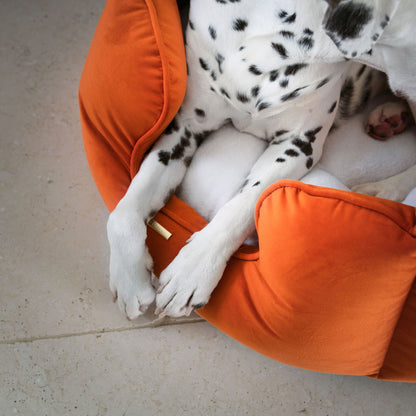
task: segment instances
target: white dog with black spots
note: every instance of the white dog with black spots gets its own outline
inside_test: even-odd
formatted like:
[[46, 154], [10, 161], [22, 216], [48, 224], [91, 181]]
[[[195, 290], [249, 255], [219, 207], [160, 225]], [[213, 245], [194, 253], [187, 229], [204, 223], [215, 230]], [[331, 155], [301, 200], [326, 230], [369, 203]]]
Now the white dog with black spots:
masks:
[[[192, 0], [186, 37], [186, 53], [188, 68], [188, 81], [185, 99], [177, 116], [147, 156], [125, 195], [110, 215], [107, 228], [110, 245], [110, 287], [121, 309], [129, 319], [136, 319], [156, 298], [156, 314], [175, 317], [186, 315], [206, 304], [219, 281], [230, 257], [255, 229], [254, 210], [258, 198], [269, 185], [280, 179], [300, 179], [311, 170], [321, 157], [324, 142], [340, 107], [340, 94], [351, 97], [355, 92], [351, 90], [351, 60], [356, 60], [382, 70], [388, 74], [391, 88], [410, 99], [416, 98], [416, 84], [412, 82], [415, 62], [413, 26], [415, 13], [414, 0], [366, 0], [354, 1], [292, 0]], [[146, 224], [162, 207], [179, 186], [197, 148], [207, 135], [230, 123], [243, 134], [249, 133], [265, 141], [265, 150], [257, 159], [246, 177], [241, 177], [240, 190], [222, 206], [206, 227], [194, 234], [172, 262], [161, 274], [157, 291], [152, 285], [152, 260], [146, 246]], [[371, 79], [372, 70], [354, 67], [354, 80], [366, 85]], [[371, 89], [359, 94], [363, 105], [368, 100]]]

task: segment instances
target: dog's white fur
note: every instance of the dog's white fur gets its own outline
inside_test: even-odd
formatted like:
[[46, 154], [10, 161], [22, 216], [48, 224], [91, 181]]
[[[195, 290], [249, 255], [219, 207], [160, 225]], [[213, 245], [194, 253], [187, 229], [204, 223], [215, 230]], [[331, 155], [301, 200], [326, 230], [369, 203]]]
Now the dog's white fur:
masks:
[[[363, 111], [346, 120], [330, 133], [325, 143], [323, 154], [319, 162], [301, 181], [308, 184], [347, 191], [363, 181], [377, 181], [392, 175], [396, 175], [416, 163], [416, 126], [392, 138], [388, 142], [376, 140], [367, 135], [363, 128], [366, 120], [371, 119], [373, 112], [377, 110], [382, 103], [389, 102], [392, 98], [390, 94], [385, 94], [372, 100]], [[226, 125], [209, 136], [198, 149], [177, 193], [178, 197], [192, 207], [209, 222], [220, 208], [240, 190], [240, 178], [245, 176], [250, 170], [253, 164], [253, 158], [260, 156], [268, 144], [254, 136], [239, 132], [232, 125]], [[257, 241], [253, 238], [244, 243], [257, 245]], [[405, 204], [416, 205], [406, 198]], [[237, 156], [235, 150], [237, 145], [240, 150]]]
[[[261, 2], [230, 2], [226, 5], [202, 0], [192, 0], [190, 19], [197, 30], [187, 30], [187, 56], [190, 72], [185, 100], [177, 120], [179, 129], [171, 134], [163, 135], [146, 158], [124, 197], [110, 216], [107, 227], [110, 245], [110, 288], [117, 299], [120, 308], [131, 320], [142, 314], [156, 297], [151, 282], [152, 261], [146, 246], [146, 221], [163, 206], [167, 196], [180, 184], [186, 171], [185, 160], [193, 155], [197, 147], [196, 140], [187, 140], [206, 130], [216, 130], [230, 120], [237, 129], [266, 140], [270, 143], [256, 161], [246, 178], [241, 177], [241, 191], [222, 206], [208, 225], [199, 232], [194, 234], [170, 265], [161, 273], [156, 299], [157, 311], [160, 315], [181, 316], [207, 303], [211, 294], [221, 277], [230, 257], [254, 230], [254, 207], [258, 198], [266, 187], [282, 178], [298, 179], [305, 175], [320, 158], [324, 141], [331, 126], [335, 113], [327, 110], [337, 100], [348, 64], [340, 50], [328, 36], [322, 25], [327, 7], [326, 3], [320, 0], [265, 0]], [[396, 52], [397, 45], [391, 50], [395, 41], [404, 42], [404, 49], [410, 46], [412, 20], [407, 28], [400, 16], [410, 14], [404, 7], [414, 11], [415, 6], [408, 0], [386, 2], [381, 0], [373, 2], [377, 13], [388, 13], [392, 19], [373, 48], [373, 56], [365, 56], [362, 60], [387, 72], [392, 87], [407, 93], [409, 98], [416, 97], [415, 91], [406, 89], [412, 75], [400, 67], [401, 74], [397, 74], [396, 58], [410, 59], [406, 52]], [[298, 17], [291, 27], [294, 33], [302, 33], [306, 26], [314, 35], [315, 47], [306, 52], [299, 47], [287, 45], [288, 58], [278, 48], [265, 48], [276, 39], [276, 10], [289, 10]], [[287, 92], [267, 79], [271, 71], [282, 70], [299, 62], [306, 62], [310, 64], [301, 75], [290, 78], [290, 90], [296, 99], [282, 99]], [[267, 107], [235, 98], [237, 90], [249, 91], [261, 86], [262, 98]], [[236, 17], [249, 18], [249, 27], [245, 30], [225, 30]], [[207, 25], [214, 21], [219, 32], [215, 42], [222, 47], [219, 58]], [[296, 136], [305, 145], [310, 137], [309, 148], [292, 156]], [[250, 64], [260, 68], [265, 75], [261, 80], [246, 69]], [[173, 156], [182, 136], [187, 143]], [[219, 91], [221, 85], [229, 88], [226, 95]], [[325, 78], [329, 79], [322, 88], [315, 88]], [[275, 140], [274, 135], [277, 130], [283, 141]], [[203, 109], [204, 117], [200, 113], [195, 116], [195, 109]], [[313, 143], [313, 159], [309, 154]], [[396, 23], [394, 12], [400, 21]]]

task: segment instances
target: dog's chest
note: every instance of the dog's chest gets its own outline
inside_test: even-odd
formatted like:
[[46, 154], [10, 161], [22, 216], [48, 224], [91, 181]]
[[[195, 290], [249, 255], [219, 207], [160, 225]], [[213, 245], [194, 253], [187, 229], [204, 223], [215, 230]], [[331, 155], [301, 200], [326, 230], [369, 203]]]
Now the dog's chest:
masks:
[[190, 63], [207, 77], [210, 87], [239, 111], [253, 116], [281, 111], [295, 100], [299, 105], [304, 97], [333, 81], [336, 64], [328, 64], [334, 56], [339, 56], [339, 52], [326, 35], [321, 26], [324, 13], [324, 9], [317, 0], [284, 1], [280, 0], [264, 0], [260, 2], [251, 1], [225, 0], [208, 1], [204, 0], [192, 0], [187, 35], [187, 47]]

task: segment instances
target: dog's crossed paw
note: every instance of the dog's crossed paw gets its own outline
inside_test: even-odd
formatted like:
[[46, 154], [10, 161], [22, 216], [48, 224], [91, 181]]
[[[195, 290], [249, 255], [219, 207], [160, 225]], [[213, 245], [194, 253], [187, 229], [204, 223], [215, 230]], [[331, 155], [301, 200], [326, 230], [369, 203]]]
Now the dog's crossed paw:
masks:
[[168, 316], [172, 317], [189, 316], [192, 311], [202, 308], [209, 300], [211, 294], [221, 278], [226, 265], [226, 259], [221, 256], [211, 255], [209, 246], [205, 247], [200, 241], [192, 240], [185, 246], [181, 250], [173, 261], [162, 273], [159, 280], [159, 287], [156, 297], [156, 309], [155, 313], [160, 316]]
[[148, 308], [153, 302], [155, 298], [155, 290], [151, 282], [153, 262], [151, 257], [145, 244], [145, 227], [144, 222], [133, 213], [124, 212], [118, 212], [114, 211], [110, 216], [107, 226], [107, 230], [110, 247], [110, 276], [109, 285], [115, 302], [116, 300], [120, 309], [126, 315], [129, 320], [133, 320], [146, 312]]

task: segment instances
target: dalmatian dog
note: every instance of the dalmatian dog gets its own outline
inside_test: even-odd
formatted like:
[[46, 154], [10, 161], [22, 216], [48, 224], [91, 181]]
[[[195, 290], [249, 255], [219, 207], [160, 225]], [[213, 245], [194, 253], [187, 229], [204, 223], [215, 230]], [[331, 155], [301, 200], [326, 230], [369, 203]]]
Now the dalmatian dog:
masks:
[[[178, 317], [204, 306], [221, 278], [229, 258], [255, 229], [254, 212], [256, 201], [264, 190], [275, 181], [286, 178], [300, 179], [311, 170], [320, 158], [325, 139], [341, 106], [340, 93], [352, 93], [347, 81], [352, 58], [388, 72], [391, 87], [411, 97], [415, 96], [400, 77], [390, 77], [390, 72], [397, 70], [395, 62], [411, 63], [406, 50], [411, 33], [405, 33], [401, 19], [396, 24], [394, 16], [399, 9], [408, 17], [407, 8], [413, 10], [412, 0], [393, 1], [381, 0], [342, 1], [306, 0], [191, 0], [186, 39], [188, 82], [184, 102], [178, 114], [148, 154], [126, 193], [109, 217], [107, 229], [110, 246], [110, 288], [120, 308], [132, 320], [145, 312], [156, 298], [156, 315]], [[256, 160], [247, 176], [241, 178], [240, 190], [221, 207], [206, 227], [192, 236], [173, 261], [161, 274], [156, 293], [152, 283], [152, 260], [146, 246], [146, 224], [163, 206], [179, 186], [197, 148], [208, 135], [229, 123], [243, 134], [251, 134], [265, 141], [265, 150]], [[390, 58], [376, 48], [395, 41], [395, 36], [383, 40], [388, 27], [397, 30], [403, 50], [395, 47]], [[347, 24], [342, 16], [350, 19]]]

